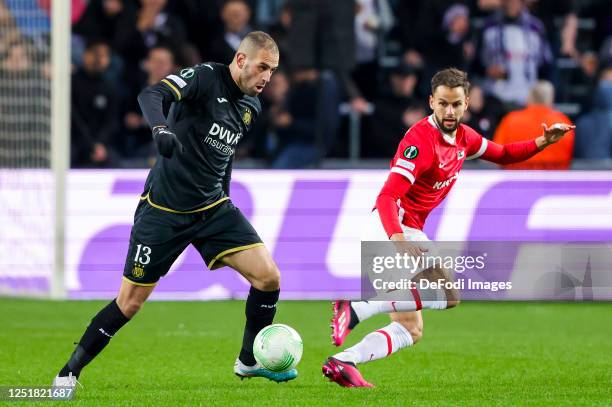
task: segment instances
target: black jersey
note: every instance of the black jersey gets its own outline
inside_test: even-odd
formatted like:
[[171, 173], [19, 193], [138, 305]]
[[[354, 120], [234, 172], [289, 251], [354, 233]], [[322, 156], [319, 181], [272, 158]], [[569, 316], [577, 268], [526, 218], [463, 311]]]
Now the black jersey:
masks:
[[[168, 76], [159, 83], [144, 90], [138, 98], [145, 117], [151, 127], [164, 124], [175, 133], [185, 148], [184, 152], [175, 151], [170, 160], [158, 155], [156, 164], [149, 173], [145, 186], [145, 194], [154, 205], [175, 211], [184, 212], [197, 211], [223, 199], [229, 194], [229, 182], [233, 157], [238, 143], [250, 129], [254, 120], [261, 114], [261, 105], [257, 98], [243, 94], [232, 78], [228, 66], [216, 63], [203, 63]], [[169, 106], [166, 122], [162, 108]]]

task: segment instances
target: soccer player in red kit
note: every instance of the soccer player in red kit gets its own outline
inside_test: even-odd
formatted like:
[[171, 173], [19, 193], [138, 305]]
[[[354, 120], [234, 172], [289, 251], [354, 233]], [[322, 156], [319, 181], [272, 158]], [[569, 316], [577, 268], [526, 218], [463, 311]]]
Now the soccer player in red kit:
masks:
[[[436, 73], [431, 80], [431, 94], [428, 101], [434, 114], [419, 121], [406, 132], [390, 165], [391, 169], [387, 179], [377, 199], [373, 214], [378, 236], [371, 235], [365, 240], [409, 241], [414, 243], [401, 243], [404, 250], [417, 257], [427, 250], [428, 238], [422, 231], [427, 216], [449, 193], [457, 178], [465, 160], [480, 158], [499, 164], [510, 164], [528, 159], [549, 145], [554, 143], [576, 126], [558, 123], [548, 126], [542, 123], [543, 133], [533, 140], [504, 145], [497, 144], [486, 139], [471, 128], [460, 122], [468, 105], [469, 82], [466, 73], [453, 67]], [[459, 298], [457, 290], [435, 290], [433, 300], [421, 301], [423, 294], [418, 288], [410, 290], [411, 298], [401, 301], [335, 301], [332, 322], [332, 336], [334, 345], [341, 346], [349, 332], [360, 322], [378, 313], [389, 313], [392, 322], [387, 326], [368, 334], [357, 344], [329, 358], [323, 366], [323, 374], [331, 380], [345, 387], [373, 387], [361, 375], [355, 365], [386, 357], [403, 348], [414, 345], [422, 336], [423, 322], [420, 309], [449, 309], [459, 304]]]

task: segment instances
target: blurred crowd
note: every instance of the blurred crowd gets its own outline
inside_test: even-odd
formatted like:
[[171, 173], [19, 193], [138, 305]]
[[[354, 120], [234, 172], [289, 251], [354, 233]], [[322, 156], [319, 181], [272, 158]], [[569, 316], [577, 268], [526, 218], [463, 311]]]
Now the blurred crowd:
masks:
[[[468, 71], [471, 77], [470, 108], [463, 120], [489, 139], [505, 143], [539, 136], [542, 122], [574, 122], [578, 128], [561, 143], [517, 168], [569, 169], [574, 159], [612, 160], [612, 7], [609, 0], [88, 0], [72, 0], [72, 91], [71, 155], [73, 167], [147, 167], [156, 158], [150, 135], [135, 98], [141, 90], [180, 68], [205, 61], [229, 63], [242, 38], [253, 29], [265, 30], [275, 38], [281, 51], [281, 65], [260, 97], [265, 112], [237, 152], [238, 158], [251, 158], [272, 168], [310, 168], [319, 166], [325, 158], [390, 158], [407, 128], [428, 114], [429, 79], [437, 70], [452, 66]], [[48, 12], [50, 0], [0, 0], [0, 77], [48, 76], [48, 52], [40, 39], [49, 34]], [[40, 24], [23, 23], [18, 10], [26, 4], [41, 17]], [[0, 117], [0, 132], [9, 125]]]

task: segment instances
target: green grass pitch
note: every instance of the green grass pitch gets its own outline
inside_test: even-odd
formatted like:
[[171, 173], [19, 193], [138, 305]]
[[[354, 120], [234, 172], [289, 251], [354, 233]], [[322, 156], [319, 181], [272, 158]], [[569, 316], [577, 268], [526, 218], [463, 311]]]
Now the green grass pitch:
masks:
[[[305, 346], [298, 379], [290, 383], [278, 384], [263, 379], [239, 380], [232, 372], [233, 363], [239, 349], [244, 321], [244, 304], [241, 300], [215, 302], [150, 302], [112, 341], [110, 345], [81, 375], [82, 385], [73, 404], [91, 406], [146, 405], [183, 406], [188, 405], [311, 406], [394, 405], [612, 405], [612, 303], [463, 303], [456, 309], [445, 311], [426, 311], [423, 342], [390, 357], [361, 367], [364, 377], [377, 385], [376, 389], [345, 389], [324, 380], [320, 368], [325, 357], [335, 351], [330, 341], [329, 322], [331, 307], [329, 302], [280, 302], [276, 321], [294, 326], [302, 336]], [[70, 302], [0, 299], [0, 385], [47, 386], [69, 355], [89, 320], [105, 302]], [[362, 323], [349, 337], [348, 344], [353, 344], [366, 333], [387, 324], [387, 316], [381, 315]], [[55, 403], [44, 401], [35, 404], [48, 405]]]

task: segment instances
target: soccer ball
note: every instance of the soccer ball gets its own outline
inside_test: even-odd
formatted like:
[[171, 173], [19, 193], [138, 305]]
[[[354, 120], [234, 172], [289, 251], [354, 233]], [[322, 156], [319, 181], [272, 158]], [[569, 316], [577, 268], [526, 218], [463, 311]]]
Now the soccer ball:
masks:
[[303, 344], [300, 335], [292, 328], [283, 324], [273, 324], [263, 328], [257, 335], [254, 341], [253, 350], [254, 356], [257, 362], [270, 371], [279, 372], [283, 372], [293, 369], [299, 362], [302, 356], [303, 350]]

